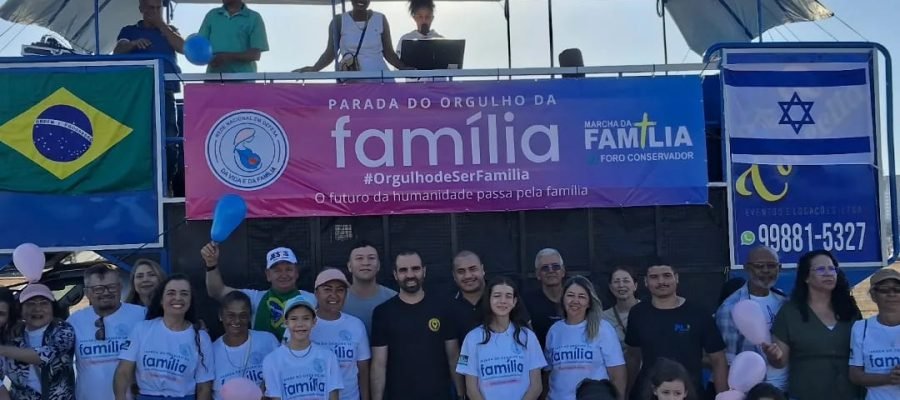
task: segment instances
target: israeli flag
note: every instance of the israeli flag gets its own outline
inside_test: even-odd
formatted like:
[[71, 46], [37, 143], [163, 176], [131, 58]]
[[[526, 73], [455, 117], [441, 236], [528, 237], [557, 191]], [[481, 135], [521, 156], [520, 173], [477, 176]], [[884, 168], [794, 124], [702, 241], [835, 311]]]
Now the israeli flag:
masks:
[[723, 65], [724, 129], [729, 141], [732, 162], [754, 164], [791, 165], [874, 164], [874, 117], [871, 66], [873, 55], [871, 51], [814, 53], [790, 52], [775, 52], [771, 49], [755, 50], [731, 50], [726, 53]]

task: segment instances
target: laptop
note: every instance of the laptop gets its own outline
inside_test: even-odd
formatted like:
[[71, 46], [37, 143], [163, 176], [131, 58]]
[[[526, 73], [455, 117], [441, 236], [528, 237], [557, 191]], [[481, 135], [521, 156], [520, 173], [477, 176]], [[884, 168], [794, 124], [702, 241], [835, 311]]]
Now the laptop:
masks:
[[415, 39], [411, 40], [404, 40], [402, 45], [401, 60], [406, 65], [422, 70], [462, 69], [465, 49], [465, 40], [440, 39], [424, 39], [420, 40]]

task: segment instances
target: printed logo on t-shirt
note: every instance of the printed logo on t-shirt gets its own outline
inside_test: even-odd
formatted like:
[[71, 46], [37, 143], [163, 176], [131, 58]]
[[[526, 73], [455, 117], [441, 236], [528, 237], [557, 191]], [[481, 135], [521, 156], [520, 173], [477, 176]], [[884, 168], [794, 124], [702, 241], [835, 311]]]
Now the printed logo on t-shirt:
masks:
[[554, 365], [573, 364], [592, 364], [594, 357], [594, 353], [590, 346], [574, 345], [565, 345], [553, 349], [551, 352], [551, 361]]
[[224, 375], [220, 380], [220, 384], [223, 385], [228, 381], [237, 377], [242, 377], [248, 379], [252, 381], [258, 385], [262, 385], [264, 381], [262, 369], [249, 368], [243, 371], [233, 371]]
[[468, 364], [468, 356], [466, 355], [460, 355], [458, 361], [458, 365], [465, 366], [469, 365]]
[[284, 323], [284, 303], [279, 299], [274, 297], [270, 297], [267, 301], [267, 306], [269, 309], [271, 317], [271, 324], [273, 328], [280, 328]]
[[868, 354], [868, 358], [866, 361], [872, 370], [876, 370], [889, 371], [900, 365], [900, 356], [890, 353], [896, 353], [895, 349], [889, 349], [885, 350], [878, 350], [872, 351]]
[[507, 379], [510, 378], [521, 378], [524, 371], [524, 363], [521, 355], [516, 356], [501, 356], [489, 358], [481, 361], [480, 366], [479, 377], [483, 380], [485, 385], [498, 385], [515, 383], [516, 379]]
[[438, 332], [440, 329], [441, 323], [439, 319], [437, 318], [431, 318], [428, 322], [428, 326], [431, 331], [434, 332]]
[[674, 326], [674, 331], [677, 333], [689, 333], [691, 328], [690, 324], [684, 324], [676, 323]]
[[189, 353], [186, 354], [181, 347], [178, 355], [169, 353], [149, 350], [143, 354], [141, 361], [142, 366], [146, 369], [171, 375], [183, 376], [187, 370], [188, 365], [192, 360], [193, 354]]
[[114, 327], [107, 328], [107, 336], [106, 340], [91, 340], [81, 341], [78, 343], [77, 354], [81, 360], [95, 363], [113, 361], [118, 361], [118, 355], [128, 347], [129, 343], [128, 339], [130, 332], [126, 324], [118, 324]]
[[319, 396], [324, 395], [326, 390], [325, 361], [317, 357], [313, 362], [313, 368], [316, 373], [305, 373], [287, 377], [283, 384], [283, 393], [290, 398], [301, 398], [305, 396]]
[[316, 341], [317, 344], [330, 348], [338, 360], [340, 364], [344, 365], [348, 362], [356, 362], [355, 344], [348, 340], [346, 341]]

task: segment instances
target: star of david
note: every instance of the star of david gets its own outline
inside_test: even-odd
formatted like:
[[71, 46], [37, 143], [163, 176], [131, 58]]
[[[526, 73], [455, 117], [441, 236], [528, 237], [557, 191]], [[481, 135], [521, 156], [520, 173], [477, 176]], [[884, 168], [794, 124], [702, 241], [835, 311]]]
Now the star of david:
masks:
[[[813, 125], [815, 123], [811, 116], [810, 111], [814, 104], [812, 101], [802, 101], [797, 92], [794, 92], [790, 100], [785, 102], [779, 101], [778, 103], [783, 112], [779, 124], [782, 125], [790, 125], [797, 135], [798, 134], [804, 125]], [[803, 115], [799, 120], [794, 120], [790, 113], [794, 106], [798, 106], [802, 109]]]

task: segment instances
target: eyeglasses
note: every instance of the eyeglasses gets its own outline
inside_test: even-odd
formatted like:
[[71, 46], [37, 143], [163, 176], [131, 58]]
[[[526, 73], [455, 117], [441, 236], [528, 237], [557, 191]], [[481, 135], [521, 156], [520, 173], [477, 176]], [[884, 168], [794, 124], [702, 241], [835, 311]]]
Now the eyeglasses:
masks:
[[97, 285], [86, 288], [96, 294], [113, 293], [119, 289], [119, 284], [115, 283], [116, 284], [102, 285]]
[[834, 266], [818, 266], [820, 267], [815, 267], [811, 269], [816, 273], [816, 274], [821, 276], [824, 275], [836, 275], [839, 269], [838, 267]]
[[105, 325], [103, 317], [99, 317], [95, 322], [94, 326], [98, 329], [95, 333], [95, 339], [101, 341], [106, 340], [105, 327]]
[[881, 295], [888, 295], [892, 294], [896, 295], [900, 295], [900, 287], [894, 286], [885, 287], [883, 286], [877, 286], [870, 289], [875, 293]]
[[775, 262], [756, 262], [754, 263], [748, 263], [747, 266], [753, 269], [762, 270], [777, 270], [780, 266], [780, 264]]
[[549, 264], [543, 265], [539, 268], [541, 272], [550, 272], [551, 270], [555, 272], [562, 270], [563, 266], [559, 263], [553, 263]]

